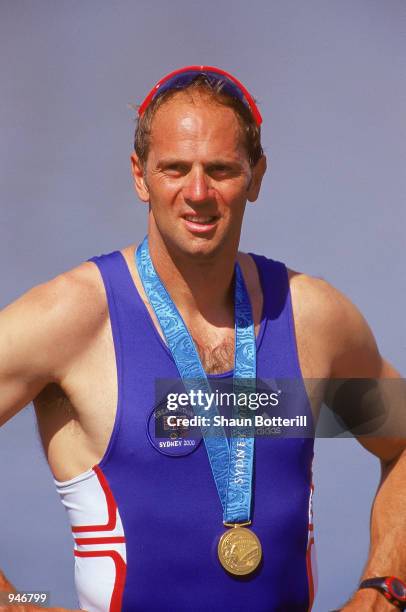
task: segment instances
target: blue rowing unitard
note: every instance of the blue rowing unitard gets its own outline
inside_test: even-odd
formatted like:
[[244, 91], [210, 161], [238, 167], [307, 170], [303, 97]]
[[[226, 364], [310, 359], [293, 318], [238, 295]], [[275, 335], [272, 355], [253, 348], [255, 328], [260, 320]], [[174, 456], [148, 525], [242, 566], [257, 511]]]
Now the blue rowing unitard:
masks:
[[[198, 441], [180, 449], [151, 435], [151, 419], [157, 404], [156, 379], [180, 379], [170, 352], [157, 331], [137, 291], [123, 256], [119, 251], [91, 259], [98, 267], [105, 285], [115, 349], [118, 386], [118, 404], [114, 427], [105, 455], [97, 466], [69, 481], [55, 483], [68, 513], [74, 539], [75, 579], [80, 606], [89, 612], [215, 612], [227, 609], [233, 612], [306, 612], [311, 609], [315, 589], [313, 573], [313, 530], [311, 517], [313, 437], [256, 437], [253, 484], [252, 528], [262, 543], [263, 561], [254, 574], [240, 578], [228, 574], [219, 563], [217, 552], [219, 537], [223, 534], [222, 509], [211, 471], [204, 443]], [[257, 380], [294, 379], [300, 382], [301, 392], [295, 396], [295, 414], [313, 419], [301, 376], [296, 345], [287, 272], [284, 265], [253, 254], [259, 272], [264, 298], [263, 314], [257, 341]], [[212, 389], [232, 380], [232, 372], [208, 376]]]

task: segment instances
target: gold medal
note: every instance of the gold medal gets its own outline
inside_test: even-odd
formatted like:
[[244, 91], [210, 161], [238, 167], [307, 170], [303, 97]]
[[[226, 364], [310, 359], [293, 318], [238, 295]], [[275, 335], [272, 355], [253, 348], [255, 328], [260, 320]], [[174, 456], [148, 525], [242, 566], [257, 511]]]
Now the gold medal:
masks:
[[218, 549], [218, 556], [222, 567], [232, 574], [241, 576], [250, 574], [257, 568], [261, 560], [262, 554], [262, 549], [261, 544], [257, 536], [249, 529], [235, 524], [232, 528], [224, 533], [219, 540]]

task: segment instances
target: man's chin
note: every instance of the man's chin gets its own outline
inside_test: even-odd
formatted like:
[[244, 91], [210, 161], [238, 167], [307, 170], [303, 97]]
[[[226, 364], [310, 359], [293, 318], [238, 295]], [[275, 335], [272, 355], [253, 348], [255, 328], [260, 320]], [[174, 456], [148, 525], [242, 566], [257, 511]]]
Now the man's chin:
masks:
[[222, 243], [214, 236], [210, 237], [208, 236], [200, 237], [193, 236], [192, 239], [183, 240], [177, 243], [176, 242], [175, 250], [178, 254], [185, 257], [189, 257], [195, 260], [209, 260], [214, 258], [220, 254], [222, 250]]
[[225, 251], [230, 252], [230, 248], [226, 248], [230, 240], [230, 236], [226, 237], [217, 225], [212, 231], [203, 234], [196, 234], [189, 231], [184, 227], [169, 229], [159, 231], [159, 240], [163, 245], [173, 260], [189, 258], [194, 261], [211, 261], [215, 260], [223, 255]]

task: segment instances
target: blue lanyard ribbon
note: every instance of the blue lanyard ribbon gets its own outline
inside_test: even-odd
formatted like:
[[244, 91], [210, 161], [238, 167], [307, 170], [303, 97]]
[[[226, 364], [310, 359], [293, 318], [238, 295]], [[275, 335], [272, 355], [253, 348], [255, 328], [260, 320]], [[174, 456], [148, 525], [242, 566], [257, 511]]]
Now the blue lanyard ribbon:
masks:
[[[215, 405], [211, 410], [210, 425], [201, 428], [211, 469], [223, 510], [223, 523], [238, 523], [250, 521], [254, 448], [253, 427], [240, 427], [232, 429], [229, 444], [223, 427], [215, 426], [213, 417], [219, 414]], [[211, 393], [211, 388], [192, 338], [177, 308], [160, 279], [153, 265], [149, 252], [147, 236], [137, 250], [136, 257], [136, 265], [145, 291], [149, 301], [154, 310], [187, 392], [201, 390], [205, 393]], [[239, 265], [235, 264], [235, 363], [233, 384], [235, 396], [255, 389], [256, 371], [256, 347], [254, 326], [250, 301]], [[234, 416], [247, 416], [247, 401], [242, 408], [234, 406]], [[203, 406], [194, 405], [194, 411], [197, 416], [207, 416]]]

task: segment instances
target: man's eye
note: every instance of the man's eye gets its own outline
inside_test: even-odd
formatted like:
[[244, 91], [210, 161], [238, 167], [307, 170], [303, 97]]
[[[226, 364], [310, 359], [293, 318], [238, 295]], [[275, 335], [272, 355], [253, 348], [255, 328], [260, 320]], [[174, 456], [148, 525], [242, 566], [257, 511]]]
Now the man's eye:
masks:
[[170, 174], [183, 174], [187, 172], [187, 170], [186, 166], [179, 164], [173, 164], [171, 165], [166, 167], [165, 171]]
[[210, 168], [209, 172], [211, 175], [218, 176], [224, 176], [229, 175], [232, 173], [232, 169], [228, 166], [222, 165], [217, 165]]

